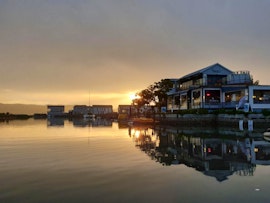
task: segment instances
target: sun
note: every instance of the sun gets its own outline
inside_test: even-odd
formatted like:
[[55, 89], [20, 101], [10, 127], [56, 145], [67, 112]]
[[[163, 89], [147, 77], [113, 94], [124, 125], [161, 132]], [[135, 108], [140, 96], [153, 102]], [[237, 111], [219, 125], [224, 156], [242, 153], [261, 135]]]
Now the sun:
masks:
[[140, 97], [135, 93], [129, 93], [128, 96], [129, 94], [129, 98], [132, 102], [135, 98], [136, 99]]
[[129, 93], [129, 98], [131, 101], [135, 99], [136, 99], [136, 94], [134, 93]]

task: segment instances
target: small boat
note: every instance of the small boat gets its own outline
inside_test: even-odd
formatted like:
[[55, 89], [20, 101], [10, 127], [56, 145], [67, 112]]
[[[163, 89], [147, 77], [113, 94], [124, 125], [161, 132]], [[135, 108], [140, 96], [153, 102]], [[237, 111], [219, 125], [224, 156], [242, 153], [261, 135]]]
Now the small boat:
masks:
[[268, 141], [270, 141], [270, 128], [267, 128], [267, 129], [263, 134], [264, 139]]
[[142, 117], [140, 118], [133, 118], [130, 122], [134, 125], [139, 124], [137, 125], [144, 124], [142, 125], [147, 124], [154, 124], [158, 122], [156, 121], [152, 118], [146, 118]]

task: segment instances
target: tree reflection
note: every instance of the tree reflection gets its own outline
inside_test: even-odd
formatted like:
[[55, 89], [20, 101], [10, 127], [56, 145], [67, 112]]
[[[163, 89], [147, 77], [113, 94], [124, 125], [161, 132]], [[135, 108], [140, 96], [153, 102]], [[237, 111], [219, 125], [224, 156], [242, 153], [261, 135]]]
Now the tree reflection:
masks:
[[129, 128], [129, 134], [135, 143], [135, 146], [148, 155], [153, 160], [165, 166], [181, 164], [199, 171], [205, 175], [216, 178], [217, 181], [221, 182], [228, 179], [228, 177], [234, 174], [241, 176], [253, 176], [257, 164], [270, 165], [270, 142], [260, 139], [241, 137], [221, 138], [217, 136], [188, 135], [178, 131], [174, 132], [164, 128], [155, 129], [148, 127], [139, 127], [135, 128]]

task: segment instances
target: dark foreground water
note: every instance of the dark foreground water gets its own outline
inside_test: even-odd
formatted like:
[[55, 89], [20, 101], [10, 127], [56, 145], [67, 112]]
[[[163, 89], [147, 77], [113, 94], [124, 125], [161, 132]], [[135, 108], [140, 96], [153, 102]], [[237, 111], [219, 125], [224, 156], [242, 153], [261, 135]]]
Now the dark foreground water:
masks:
[[225, 138], [216, 138], [220, 135], [206, 131], [163, 128], [154, 130], [150, 128], [131, 128], [107, 121], [98, 121], [91, 123], [80, 121], [73, 122], [60, 120], [49, 122], [45, 120], [37, 121], [30, 120], [26, 121], [14, 121], [7, 123], [0, 123], [0, 202], [112, 202], [199, 202], [258, 202], [262, 203], [270, 202], [270, 144], [266, 141], [248, 138]]

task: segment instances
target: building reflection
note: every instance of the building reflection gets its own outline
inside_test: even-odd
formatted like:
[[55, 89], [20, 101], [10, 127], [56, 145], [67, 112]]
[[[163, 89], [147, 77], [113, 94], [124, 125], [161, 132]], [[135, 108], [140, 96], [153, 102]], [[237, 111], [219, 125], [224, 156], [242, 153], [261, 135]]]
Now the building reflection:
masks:
[[132, 138], [139, 149], [147, 154], [153, 160], [165, 166], [179, 164], [183, 164], [189, 167], [191, 167], [205, 175], [213, 177], [220, 182], [227, 180], [229, 176], [236, 174], [240, 176], [252, 176], [255, 171], [256, 165], [270, 165], [270, 142], [264, 140], [260, 138], [238, 137], [235, 136], [231, 138], [221, 138], [217, 136], [201, 135], [187, 135], [182, 132], [173, 132], [167, 129], [153, 129], [145, 127], [141, 128], [129, 128], [129, 134]]
[[[92, 120], [82, 119], [73, 119], [68, 121], [73, 124], [74, 127], [112, 127], [112, 121], [107, 119], [96, 119]], [[64, 127], [65, 123], [66, 120], [67, 122], [67, 119], [63, 118], [49, 118], [47, 121], [47, 126], [50, 127]]]
[[97, 119], [91, 120], [79, 119], [75, 119], [73, 120], [72, 120], [74, 128], [75, 127], [91, 127], [89, 126], [94, 127], [112, 127], [112, 121], [107, 119]]
[[66, 119], [60, 118], [51, 118], [47, 120], [47, 126], [50, 127], [63, 127], [64, 125], [64, 120]]

